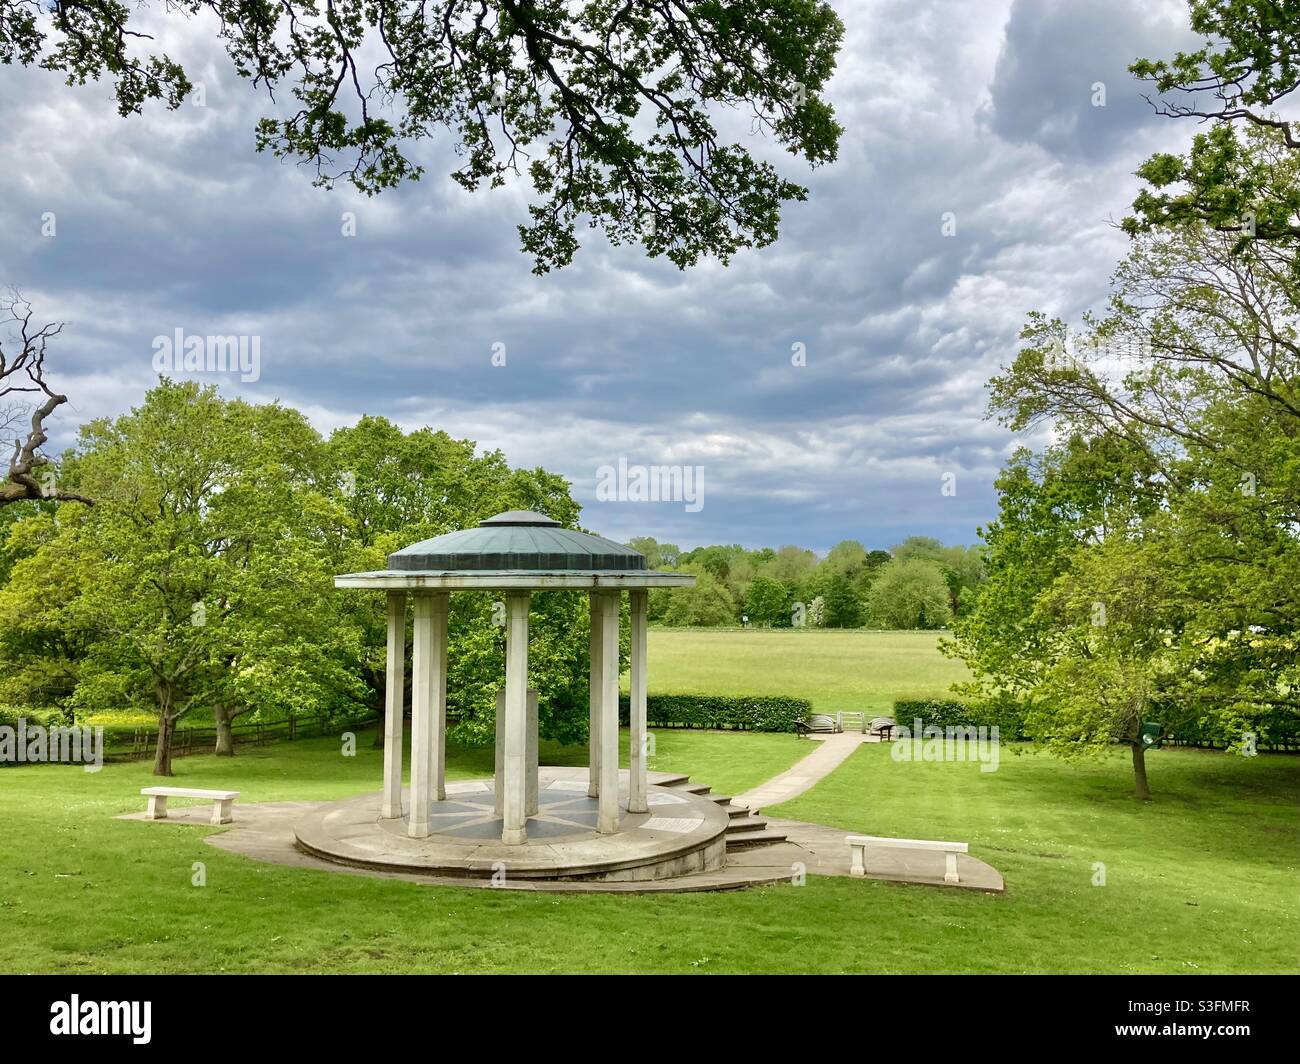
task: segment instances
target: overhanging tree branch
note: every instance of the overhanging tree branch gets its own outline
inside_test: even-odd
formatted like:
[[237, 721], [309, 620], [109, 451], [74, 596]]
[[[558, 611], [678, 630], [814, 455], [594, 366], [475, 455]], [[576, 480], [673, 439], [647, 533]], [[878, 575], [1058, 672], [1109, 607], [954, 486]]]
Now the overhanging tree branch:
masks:
[[[833, 72], [844, 26], [825, 0], [732, 0], [728, 3], [687, 3], [682, 0], [161, 0], [167, 14], [216, 16], [220, 38], [237, 72], [274, 99], [285, 84], [297, 107], [261, 119], [256, 130], [256, 147], [312, 168], [319, 186], [343, 180], [371, 195], [423, 174], [410, 149], [420, 140], [446, 134], [462, 160], [451, 178], [470, 191], [520, 175], [522, 159], [534, 187], [530, 224], [520, 226], [521, 243], [539, 273], [571, 262], [579, 223], [586, 218], [614, 243], [634, 243], [683, 267], [709, 255], [724, 261], [742, 248], [765, 246], [776, 239], [783, 204], [804, 199], [808, 191], [721, 134], [716, 122], [727, 112], [747, 108], [754, 126], [813, 167], [834, 160], [841, 130], [820, 94]], [[113, 82], [120, 114], [138, 114], [151, 99], [176, 109], [193, 89], [182, 67], [166, 54], [141, 54], [148, 37], [129, 28], [133, 11], [116, 0], [60, 0], [46, 13], [38, 0], [0, 0], [0, 59], [64, 73], [71, 84], [99, 78]]]

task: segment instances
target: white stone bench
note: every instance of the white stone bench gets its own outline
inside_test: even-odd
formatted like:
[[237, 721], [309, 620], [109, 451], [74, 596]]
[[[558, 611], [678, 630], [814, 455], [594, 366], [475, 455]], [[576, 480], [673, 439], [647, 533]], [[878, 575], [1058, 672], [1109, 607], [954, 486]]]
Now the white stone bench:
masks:
[[149, 797], [147, 817], [151, 819], [167, 819], [167, 797], [179, 797], [209, 799], [214, 803], [210, 822], [215, 825], [232, 823], [231, 805], [241, 792], [159, 786], [142, 788], [140, 793]]
[[968, 844], [963, 842], [952, 842], [851, 835], [846, 837], [846, 842], [850, 845], [852, 856], [851, 875], [865, 876], [865, 851], [867, 846], [890, 847], [904, 849], [945, 852], [946, 866], [944, 880], [948, 883], [958, 883], [957, 853], [968, 853]]

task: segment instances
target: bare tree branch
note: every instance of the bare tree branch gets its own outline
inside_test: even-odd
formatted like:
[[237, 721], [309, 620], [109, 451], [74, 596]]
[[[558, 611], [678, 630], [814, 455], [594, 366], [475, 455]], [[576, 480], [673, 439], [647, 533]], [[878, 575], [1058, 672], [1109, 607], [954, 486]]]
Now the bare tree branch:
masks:
[[0, 506], [26, 499], [48, 499], [93, 504], [91, 499], [59, 487], [52, 474], [55, 468], [51, 460], [39, 452], [48, 439], [45, 422], [68, 398], [50, 388], [45, 373], [45, 361], [48, 342], [62, 333], [63, 323], [48, 323], [37, 328], [32, 324], [33, 308], [16, 290], [10, 289], [0, 300], [0, 324], [14, 327], [9, 341], [0, 340], [0, 401], [29, 394], [34, 400], [9, 405], [2, 421], [6, 432], [20, 423], [30, 409], [25, 435], [14, 438], [14, 449], [9, 461], [7, 479], [0, 487]]

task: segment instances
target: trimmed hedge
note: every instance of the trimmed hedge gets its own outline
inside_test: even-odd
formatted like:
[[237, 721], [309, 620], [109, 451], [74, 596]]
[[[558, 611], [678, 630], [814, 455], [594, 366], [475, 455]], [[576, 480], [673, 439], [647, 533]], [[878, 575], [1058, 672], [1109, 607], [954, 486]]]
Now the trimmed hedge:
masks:
[[[794, 732], [795, 720], [812, 715], [812, 705], [808, 700], [782, 696], [741, 696], [737, 697], [683, 694], [657, 694], [647, 696], [647, 724], [660, 727], [680, 727], [722, 730], [729, 729], [771, 732]], [[629, 723], [630, 701], [628, 695], [620, 695], [620, 720], [625, 725]]]
[[914, 720], [920, 718], [923, 727], [998, 727], [1000, 740], [1015, 740], [1023, 738], [1023, 717], [1014, 705], [972, 705], [955, 699], [922, 699], [918, 700], [895, 700], [894, 705], [895, 720], [900, 727], [912, 728]]
[[[1256, 735], [1256, 744], [1259, 749], [1286, 751], [1300, 749], [1300, 722], [1293, 713], [1279, 709], [1262, 711], [1228, 728], [1208, 718], [1200, 720], [1179, 719], [1178, 711], [1170, 707], [1152, 706], [1146, 719], [1166, 723], [1166, 745], [1187, 745], [1221, 750], [1240, 740], [1243, 731], [1252, 730]], [[920, 718], [923, 727], [998, 726], [1001, 740], [1013, 741], [1025, 738], [1023, 711], [1011, 702], [999, 704], [984, 703], [972, 705], [951, 699], [897, 700], [894, 704], [894, 714], [898, 725], [912, 728], [914, 719]]]

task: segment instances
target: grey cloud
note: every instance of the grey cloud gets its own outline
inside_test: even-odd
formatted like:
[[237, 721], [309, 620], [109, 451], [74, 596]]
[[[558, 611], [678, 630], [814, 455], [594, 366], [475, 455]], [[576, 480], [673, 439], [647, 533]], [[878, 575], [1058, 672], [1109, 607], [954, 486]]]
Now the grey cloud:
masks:
[[1152, 109], [1142, 95], [1150, 89], [1133, 79], [1126, 69], [1138, 57], [1167, 57], [1193, 40], [1186, 26], [1186, 5], [1173, 3], [1133, 4], [1123, 0], [1014, 0], [1007, 23], [1005, 40], [989, 89], [990, 99], [980, 116], [996, 134], [1013, 143], [1034, 144], [1061, 158], [1086, 162], [1107, 158], [1151, 123]]
[[[0, 151], [13, 158], [39, 150], [42, 180], [0, 174], [0, 276], [73, 321], [58, 367], [80, 418], [122, 412], [151, 382], [150, 340], [161, 331], [255, 332], [263, 338], [263, 377], [255, 383], [221, 382], [229, 392], [296, 404], [324, 431], [370, 412], [471, 437], [522, 465], [542, 464], [572, 479], [588, 526], [623, 538], [643, 532], [674, 541], [827, 546], [848, 536], [882, 547], [916, 532], [967, 543], [994, 512], [993, 479], [1012, 439], [983, 418], [982, 381], [1014, 352], [1016, 333], [1031, 307], [1068, 315], [1098, 302], [1123, 240], [1103, 222], [1132, 199], [1131, 170], [1150, 142], [1141, 123], [1101, 161], [1049, 157], [1014, 131], [1044, 127], [1017, 94], [1036, 92], [1025, 46], [1071, 21], [980, 5], [838, 2], [850, 32], [832, 94], [846, 131], [840, 162], [809, 175], [810, 201], [790, 207], [777, 245], [685, 272], [586, 235], [573, 267], [538, 279], [516, 246], [526, 189], [466, 196], [442, 176], [455, 164], [445, 145], [428, 145], [426, 179], [374, 199], [312, 189], [308, 173], [252, 152], [251, 129], [264, 101], [226, 73], [209, 86], [207, 111], [117, 119], [101, 87], [70, 91], [40, 72], [0, 69]], [[595, 469], [622, 456], [632, 463], [705, 465], [706, 506], [693, 515], [679, 505], [596, 502]], [[59, 237], [39, 237], [39, 213], [58, 210]], [[224, 60], [195, 38], [196, 61], [225, 72]], [[996, 110], [979, 120], [975, 104], [992, 81]], [[358, 236], [341, 236], [340, 213], [356, 212]], [[958, 495], [940, 496], [942, 473], [957, 473]], [[808, 366], [790, 365], [794, 342], [806, 344]], [[495, 342], [506, 344], [507, 367], [490, 365]], [[942, 215], [956, 215], [956, 236], [941, 235]]]

